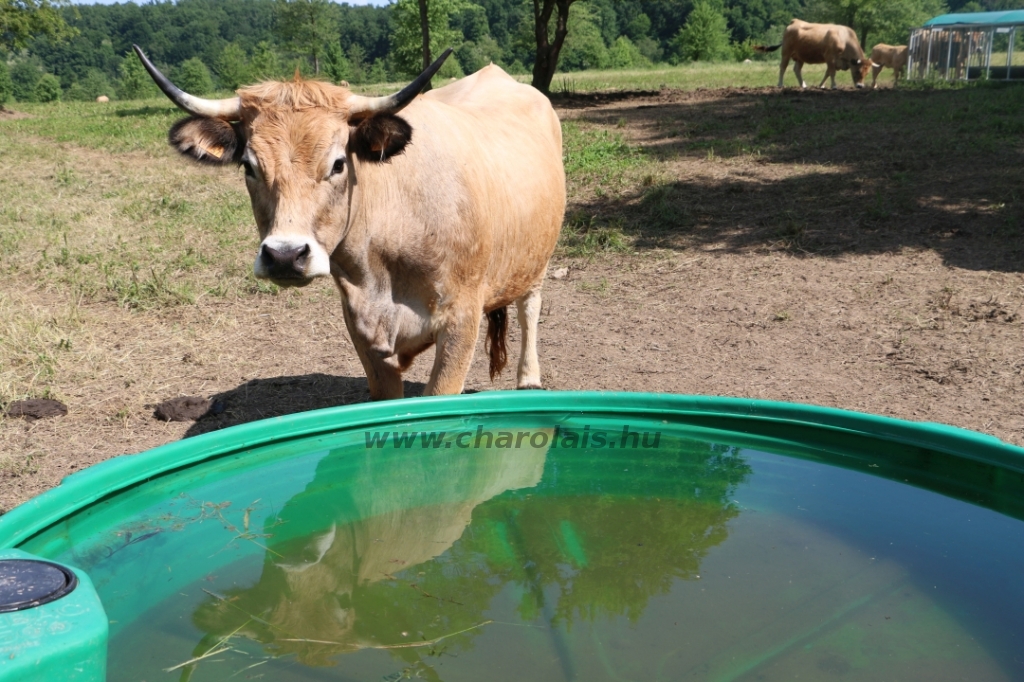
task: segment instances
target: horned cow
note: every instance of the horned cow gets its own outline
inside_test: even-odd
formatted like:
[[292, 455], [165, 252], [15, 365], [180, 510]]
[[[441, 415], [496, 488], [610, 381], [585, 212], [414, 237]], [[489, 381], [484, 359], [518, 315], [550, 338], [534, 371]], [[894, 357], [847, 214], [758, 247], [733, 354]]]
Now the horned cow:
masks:
[[294, 82], [265, 82], [240, 89], [235, 98], [203, 100], [178, 89], [134, 46], [137, 54], [164, 94], [191, 115], [172, 126], [168, 140], [180, 153], [205, 163], [242, 165], [261, 242], [254, 264], [254, 275], [284, 286], [305, 286], [316, 278], [332, 276], [341, 294], [344, 321], [365, 371], [373, 400], [403, 397], [402, 374], [418, 355], [436, 344], [435, 357], [425, 395], [461, 393], [473, 356], [483, 313], [487, 316], [491, 379], [505, 364], [506, 307], [515, 302], [522, 331], [517, 387], [540, 388], [541, 378], [537, 349], [541, 286], [565, 213], [565, 188], [560, 123], [548, 100], [535, 89], [518, 83], [494, 64], [450, 85], [419, 95], [451, 50], [447, 51], [401, 92], [376, 99], [353, 94], [347, 87], [296, 78]]
[[782, 48], [778, 87], [783, 87], [783, 77], [791, 59], [794, 63], [794, 72], [801, 87], [808, 87], [802, 76], [802, 65], [807, 64], [826, 64], [827, 71], [818, 87], [823, 87], [826, 80], [831, 78], [831, 88], [836, 89], [835, 74], [837, 70], [850, 70], [856, 88], [862, 88], [864, 79], [870, 67], [854, 31], [846, 26], [830, 24], [815, 24], [795, 19], [786, 27], [781, 43], [773, 46], [755, 46], [756, 51], [771, 52]]
[[876, 88], [877, 77], [883, 68], [887, 67], [892, 69], [894, 73], [894, 88], [898, 83], [900, 76], [907, 64], [908, 56], [908, 46], [904, 45], [898, 46], [892, 46], [884, 44], [878, 44], [873, 47], [870, 57], [872, 70], [872, 89]]

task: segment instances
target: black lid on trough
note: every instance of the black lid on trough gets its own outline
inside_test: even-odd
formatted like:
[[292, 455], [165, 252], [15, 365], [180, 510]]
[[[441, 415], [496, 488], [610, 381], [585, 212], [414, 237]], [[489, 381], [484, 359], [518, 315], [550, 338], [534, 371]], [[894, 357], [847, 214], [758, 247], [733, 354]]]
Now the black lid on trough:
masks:
[[28, 559], [0, 559], [0, 613], [24, 610], [45, 604], [57, 600], [74, 590], [78, 582], [77, 578], [73, 572], [66, 568], [50, 562]]

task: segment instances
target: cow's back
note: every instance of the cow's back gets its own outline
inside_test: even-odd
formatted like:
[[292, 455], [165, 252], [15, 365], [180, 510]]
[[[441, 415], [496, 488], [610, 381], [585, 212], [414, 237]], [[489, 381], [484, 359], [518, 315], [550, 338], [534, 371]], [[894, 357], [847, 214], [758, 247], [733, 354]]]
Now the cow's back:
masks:
[[905, 64], [907, 59], [908, 50], [908, 46], [893, 46], [885, 44], [878, 44], [873, 47], [871, 54], [871, 59], [875, 64], [896, 69], [902, 68]]
[[843, 55], [850, 59], [863, 59], [863, 51], [855, 33], [850, 27], [834, 24], [817, 24], [794, 19], [784, 32], [782, 48], [783, 56], [800, 62], [813, 64], [826, 63], [837, 56]]
[[435, 246], [448, 261], [442, 273], [463, 283], [483, 283], [487, 307], [506, 304], [524, 293], [524, 287], [542, 277], [560, 231], [565, 205], [565, 186], [560, 123], [548, 99], [532, 87], [517, 82], [493, 64], [468, 77], [423, 95], [402, 113], [414, 128], [413, 142], [401, 157], [395, 157], [392, 170], [401, 178], [404, 168], [415, 172], [418, 177], [406, 176], [406, 189], [430, 187], [429, 194], [442, 204], [425, 218], [441, 242]]

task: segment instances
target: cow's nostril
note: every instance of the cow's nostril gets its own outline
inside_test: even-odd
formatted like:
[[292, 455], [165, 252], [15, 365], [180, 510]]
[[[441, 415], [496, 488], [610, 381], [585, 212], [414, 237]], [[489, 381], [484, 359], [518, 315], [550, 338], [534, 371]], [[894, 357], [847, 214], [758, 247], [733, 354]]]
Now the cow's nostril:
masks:
[[263, 245], [260, 251], [259, 257], [262, 264], [268, 268], [275, 264], [279, 255], [276, 251], [267, 245]]

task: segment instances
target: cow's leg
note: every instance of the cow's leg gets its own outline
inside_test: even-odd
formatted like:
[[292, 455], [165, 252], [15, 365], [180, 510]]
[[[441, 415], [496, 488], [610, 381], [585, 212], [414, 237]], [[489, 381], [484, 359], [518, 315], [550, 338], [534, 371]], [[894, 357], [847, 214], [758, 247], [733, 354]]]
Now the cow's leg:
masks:
[[401, 376], [401, 372], [393, 359], [389, 361], [370, 348], [370, 343], [358, 334], [349, 312], [348, 306], [343, 304], [344, 319], [351, 339], [367, 377], [370, 395], [372, 400], [398, 399], [404, 397], [404, 389]]
[[385, 400], [403, 398], [404, 390], [401, 373], [394, 358], [385, 359], [369, 348], [369, 344], [360, 341], [350, 334], [360, 360], [366, 373], [371, 400]]
[[481, 320], [480, 312], [482, 305], [462, 306], [460, 311], [455, 313], [444, 328], [437, 334], [435, 358], [430, 377], [422, 395], [448, 395], [461, 393], [472, 362]]
[[872, 89], [877, 89], [877, 78], [879, 74], [882, 69], [882, 66], [873, 64], [872, 67]]
[[516, 300], [517, 315], [522, 337], [520, 358], [517, 375], [517, 389], [532, 389], [541, 388], [541, 377], [537, 347], [538, 330], [541, 307], [540, 283], [537, 287], [525, 295]]
[[831, 78], [831, 88], [836, 90], [835, 73], [835, 67], [831, 64], [827, 66], [825, 75], [822, 80], [818, 87], [823, 89], [824, 87], [825, 81]]
[[[783, 82], [784, 74], [788, 66], [789, 60], [789, 56], [783, 55], [781, 59], [780, 65], [778, 85], [779, 89], [783, 87]], [[795, 72], [798, 67], [795, 66], [794, 68]]]
[[796, 76], [798, 83], [801, 88], [806, 88], [807, 85], [802, 76], [802, 69], [803, 63], [798, 61], [794, 61], [794, 73]]

